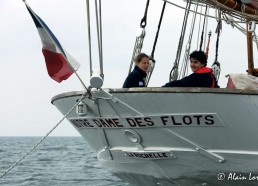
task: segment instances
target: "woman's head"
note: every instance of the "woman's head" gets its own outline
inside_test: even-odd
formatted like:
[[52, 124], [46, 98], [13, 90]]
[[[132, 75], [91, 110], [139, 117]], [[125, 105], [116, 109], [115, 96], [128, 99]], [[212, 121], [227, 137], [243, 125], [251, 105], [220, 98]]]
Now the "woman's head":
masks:
[[193, 51], [190, 55], [190, 66], [193, 72], [195, 72], [202, 67], [206, 66], [207, 64], [207, 59], [206, 54], [202, 51]]
[[140, 53], [135, 57], [134, 62], [135, 60], [135, 65], [139, 67], [139, 68], [145, 72], [147, 72], [149, 70], [150, 62], [150, 57], [144, 53]]

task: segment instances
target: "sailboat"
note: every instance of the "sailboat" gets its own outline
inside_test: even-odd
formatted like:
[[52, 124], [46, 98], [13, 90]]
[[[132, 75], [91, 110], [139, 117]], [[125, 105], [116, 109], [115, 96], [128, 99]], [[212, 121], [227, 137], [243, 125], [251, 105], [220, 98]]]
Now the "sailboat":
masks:
[[[132, 88], [104, 88], [103, 59], [101, 17], [101, 0], [96, 4], [98, 32], [98, 40], [100, 68], [96, 70], [91, 69], [90, 86], [85, 86], [85, 90], [68, 92], [54, 96], [51, 101], [95, 151], [98, 160], [103, 167], [126, 182], [138, 185], [216, 185], [242, 183], [257, 184], [258, 178], [258, 148], [257, 144], [258, 138], [258, 92], [255, 86], [247, 86], [247, 89], [237, 85], [237, 79], [248, 79], [257, 75], [257, 71], [254, 67], [253, 58], [253, 43], [256, 42], [255, 25], [258, 18], [258, 6], [254, 0], [184, 0], [185, 6], [180, 6], [178, 0], [170, 1], [164, 0], [155, 41], [159, 40], [159, 28], [164, 26], [162, 22], [166, 6], [174, 6], [185, 11], [185, 18], [181, 28], [176, 60], [170, 74], [169, 79], [174, 80], [187, 75], [187, 64], [191, 44], [192, 36], [197, 31], [193, 28], [195, 24], [194, 19], [199, 16], [202, 24], [201, 28], [200, 41], [198, 48], [208, 50], [209, 40], [206, 28], [208, 20], [212, 19], [218, 23], [217, 38], [217, 47], [219, 46], [220, 28], [221, 22], [225, 21], [246, 35], [248, 52], [247, 67], [243, 72], [247, 78], [240, 78], [236, 75], [228, 74], [234, 81], [235, 88], [206, 88], [192, 87], [184, 88], [176, 87], [172, 88], [156, 87]], [[143, 18], [140, 25], [140, 30], [136, 37], [132, 58], [140, 52], [144, 41], [149, 1], [147, 1]], [[146, 85], [151, 79], [152, 73], [155, 69], [155, 42], [152, 53], [152, 66], [146, 79]], [[216, 77], [219, 78], [219, 62], [216, 58], [213, 65]], [[88, 6], [88, 24], [90, 19], [89, 1], [86, 1]], [[183, 55], [182, 49], [184, 45], [188, 47]], [[184, 31], [190, 27], [188, 21], [192, 20], [189, 32]], [[129, 71], [131, 71], [133, 64], [131, 60]], [[190, 39], [186, 42], [187, 32]], [[180, 59], [184, 54], [184, 60]]]

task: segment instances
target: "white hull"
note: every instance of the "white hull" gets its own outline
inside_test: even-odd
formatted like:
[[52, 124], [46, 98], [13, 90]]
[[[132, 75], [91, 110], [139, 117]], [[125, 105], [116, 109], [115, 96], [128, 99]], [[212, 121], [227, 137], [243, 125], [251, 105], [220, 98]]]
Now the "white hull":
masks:
[[[110, 94], [103, 91], [92, 93], [92, 98], [84, 98], [83, 102], [87, 105], [87, 114], [83, 116], [78, 114], [75, 109], [66, 117], [69, 121], [88, 142], [96, 152], [99, 161], [105, 169], [128, 182], [140, 185], [166, 185], [179, 184], [183, 185], [204, 184], [225, 184], [236, 185], [236, 178], [246, 178], [246, 180], [238, 180], [238, 183], [258, 184], [258, 178], [252, 176], [258, 176], [258, 91], [247, 91], [223, 89], [195, 88], [139, 88], [137, 89], [118, 89], [110, 90]], [[65, 115], [76, 103], [81, 96], [83, 92], [71, 92], [56, 96], [52, 99], [52, 103]], [[220, 172], [225, 174], [224, 181], [218, 181], [217, 177]]]

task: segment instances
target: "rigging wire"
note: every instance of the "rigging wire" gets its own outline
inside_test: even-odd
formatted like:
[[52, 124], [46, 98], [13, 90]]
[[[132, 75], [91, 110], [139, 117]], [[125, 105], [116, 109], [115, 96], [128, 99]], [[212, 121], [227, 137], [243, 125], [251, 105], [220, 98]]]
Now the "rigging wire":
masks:
[[185, 34], [187, 23], [188, 18], [189, 14], [189, 10], [191, 6], [191, 0], [189, 1], [187, 1], [185, 14], [184, 17], [183, 24], [181, 30], [181, 34], [179, 40], [178, 47], [176, 55], [176, 59], [175, 60], [174, 65], [171, 70], [170, 73], [169, 81], [176, 80], [178, 79], [178, 68], [181, 54], [182, 50], [183, 42]]
[[99, 57], [100, 69], [100, 75], [103, 79], [104, 78], [103, 67], [103, 61], [102, 44], [102, 24], [101, 7], [101, 0], [99, 0], [99, 4], [98, 4], [97, 0], [95, 0], [95, 5], [96, 21], [97, 30], [98, 44]]
[[[183, 78], [184, 77], [185, 77], [188, 71], [189, 59], [189, 54], [190, 52], [192, 39], [195, 26], [197, 14], [195, 13], [194, 13], [192, 18], [192, 22], [189, 35], [188, 42], [186, 45], [186, 47], [183, 60], [182, 65], [180, 71], [179, 77]], [[200, 5], [196, 4], [194, 9], [195, 9], [196, 12], [197, 10], [199, 6]]]
[[163, 18], [164, 12], [165, 12], [166, 2], [164, 1], [160, 17], [158, 27], [155, 38], [151, 54], [150, 59], [151, 57], [152, 64], [148, 73], [147, 74], [145, 84], [146, 82], [146, 87], [148, 84], [150, 79], [155, 66], [156, 60], [155, 62], [154, 55], [156, 46], [159, 34], [160, 28]]
[[[95, 0], [95, 11], [97, 32], [98, 50], [99, 56], [100, 74], [101, 77], [104, 78], [103, 65], [103, 59], [102, 34], [102, 24], [101, 5], [101, 1], [99, 0], [99, 3]], [[90, 71], [90, 76], [94, 75], [93, 74], [92, 61], [92, 44], [91, 39], [92, 41], [91, 34], [91, 24], [90, 9], [90, 5], [89, 0], [86, 0], [86, 4], [87, 20], [88, 24], [87, 22], [88, 33], [89, 53]]]
[[89, 55], [90, 71], [90, 76], [92, 76], [92, 56], [91, 41], [91, 33], [90, 18], [90, 9], [89, 0], [86, 0], [86, 5], [87, 19], [88, 37], [89, 51]]
[[[200, 13], [199, 23], [199, 27], [197, 41], [197, 49], [204, 51], [205, 46], [203, 46], [203, 43], [207, 42], [206, 41], [206, 36], [207, 32], [208, 22], [207, 23], [209, 12], [208, 14], [209, 10], [209, 8], [206, 4], [205, 9], [205, 13], [201, 15]], [[201, 30], [201, 22], [202, 16], [204, 17], [203, 20], [203, 25], [202, 32], [199, 30]], [[200, 34], [200, 31], [201, 33], [201, 38], [199, 38]], [[201, 7], [201, 13], [202, 11], [202, 5]], [[198, 42], [199, 41], [201, 42]]]
[[[198, 13], [196, 14], [202, 15], [204, 16], [205, 14], [198, 12], [192, 11], [194, 10], [188, 9], [186, 8], [171, 2], [172, 1], [166, 0], [162, 0], [172, 5], [181, 9], [187, 10], [191, 12]], [[238, 17], [239, 16], [253, 18], [251, 19], [257, 20], [257, 18], [258, 20], [257, 15], [253, 15], [241, 12], [237, 12]], [[224, 10], [223, 9], [224, 13], [231, 14], [232, 16], [232, 9], [229, 8], [222, 4], [221, 5], [222, 8], [223, 6]], [[207, 17], [215, 19], [217, 19], [217, 17], [215, 16], [207, 15]], [[244, 21], [238, 21], [234, 20], [234, 22], [240, 23], [244, 23]], [[226, 21], [226, 19], [220, 18], [222, 20]], [[211, 0], [213, 1], [215, 0]]]
[[24, 159], [41, 143], [58, 127], [62, 122], [74, 109], [81, 101], [85, 98], [87, 91], [85, 91], [75, 104], [74, 106], [70, 108], [70, 109], [56, 125], [43, 137], [29, 150], [17, 161], [11, 166], [3, 173], [0, 175], [0, 179], [6, 175], [8, 173], [15, 167]]
[[[226, 15], [226, 14], [222, 12], [222, 16], [223, 16], [226, 23], [229, 24], [234, 28], [236, 28], [245, 35], [246, 35], [246, 29], [239, 24], [240, 23], [234, 22], [234, 21], [232, 17], [229, 17], [229, 15]], [[255, 41], [255, 38], [253, 38], [253, 41]], [[257, 38], [257, 35], [256, 36]]]

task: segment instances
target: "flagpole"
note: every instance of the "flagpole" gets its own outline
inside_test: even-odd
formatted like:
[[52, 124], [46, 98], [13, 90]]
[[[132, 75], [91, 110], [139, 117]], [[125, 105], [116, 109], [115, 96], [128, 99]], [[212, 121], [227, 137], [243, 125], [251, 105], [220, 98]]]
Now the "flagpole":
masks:
[[76, 71], [74, 71], [75, 74], [83, 86], [88, 93], [89, 90], [88, 89], [80, 77]]

